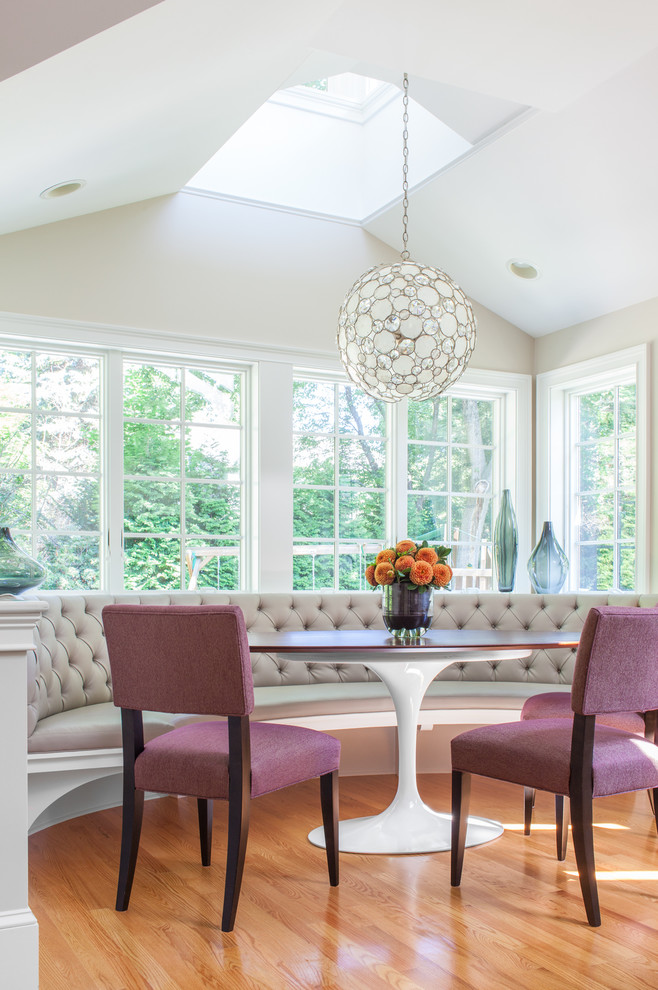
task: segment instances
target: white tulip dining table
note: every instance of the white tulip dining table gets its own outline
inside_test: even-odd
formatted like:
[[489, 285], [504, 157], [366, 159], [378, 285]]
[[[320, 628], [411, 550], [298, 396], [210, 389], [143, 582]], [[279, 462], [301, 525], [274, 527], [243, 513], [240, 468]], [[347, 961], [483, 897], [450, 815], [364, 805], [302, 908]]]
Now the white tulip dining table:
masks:
[[[342, 630], [249, 632], [250, 652], [284, 654], [291, 659], [320, 663], [363, 664], [377, 675], [389, 690], [395, 707], [398, 738], [398, 788], [392, 803], [378, 815], [341, 821], [339, 825], [339, 847], [342, 852], [396, 854], [442, 851], [450, 848], [451, 814], [435, 811], [423, 802], [418, 791], [416, 775], [416, 730], [421, 703], [427, 689], [436, 676], [452, 663], [525, 658], [537, 649], [577, 647], [580, 632], [565, 631], [430, 629], [422, 638], [399, 641], [384, 630]], [[469, 816], [466, 843], [472, 846], [490, 841], [502, 834], [503, 826], [494, 820]], [[309, 840], [315, 845], [324, 846], [324, 832], [320, 826], [310, 833]]]

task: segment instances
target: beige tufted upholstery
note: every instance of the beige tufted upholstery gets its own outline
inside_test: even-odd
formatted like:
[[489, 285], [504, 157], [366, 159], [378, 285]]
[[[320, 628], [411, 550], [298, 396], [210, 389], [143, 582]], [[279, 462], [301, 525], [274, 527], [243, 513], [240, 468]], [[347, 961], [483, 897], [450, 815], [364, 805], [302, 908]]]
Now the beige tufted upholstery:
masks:
[[[261, 594], [235, 593], [187, 593], [109, 596], [101, 594], [45, 594], [29, 596], [49, 603], [38, 626], [36, 649], [28, 665], [28, 721], [29, 749], [36, 752], [120, 744], [107, 726], [113, 725], [111, 677], [101, 620], [102, 607], [112, 602], [140, 602], [156, 604], [238, 604], [243, 610], [248, 631], [383, 627], [380, 595], [376, 592], [354, 593], [298, 593]], [[260, 653], [252, 658], [257, 700], [256, 718], [288, 717], [301, 709], [327, 712], [390, 710], [389, 695], [373, 674], [359, 665], [311, 664]], [[593, 604], [657, 605], [658, 596], [611, 595], [451, 594], [435, 594], [433, 628], [568, 630], [581, 629], [588, 610]], [[424, 706], [471, 707], [487, 702], [486, 707], [520, 708], [529, 694], [571, 684], [575, 650], [538, 651], [525, 660], [454, 664], [441, 674], [439, 680], [453, 682], [447, 691], [431, 690]], [[152, 733], [166, 731], [170, 723], [157, 716], [152, 719]], [[90, 723], [97, 721], [96, 738]], [[277, 710], [277, 689], [282, 689]]]

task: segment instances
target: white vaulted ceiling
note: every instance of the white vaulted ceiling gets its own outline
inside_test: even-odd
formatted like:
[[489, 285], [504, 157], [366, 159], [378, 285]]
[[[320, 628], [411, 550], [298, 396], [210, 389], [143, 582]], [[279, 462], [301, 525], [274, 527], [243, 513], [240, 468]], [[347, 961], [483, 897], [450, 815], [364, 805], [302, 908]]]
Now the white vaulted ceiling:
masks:
[[[411, 195], [409, 245], [413, 258], [448, 270], [471, 297], [529, 333], [537, 336], [658, 295], [658, 124], [658, 5], [647, 0], [628, 0], [624, 5], [600, 0], [542, 0], [521, 6], [511, 0], [408, 1], [403, 5], [387, 0], [243, 2], [240, 6], [211, 0], [90, 2], [82, 6], [72, 0], [57, 4], [56, 23], [48, 0], [29, 0], [4, 20], [0, 44], [0, 208], [0, 234], [179, 191], [277, 90], [323, 76], [352, 72], [399, 84], [406, 70], [413, 99], [473, 146], [449, 165], [426, 170]], [[399, 197], [385, 196], [379, 208], [360, 218], [368, 231], [399, 249], [401, 216]], [[39, 198], [43, 189], [68, 181], [85, 181], [79, 193], [54, 199]], [[541, 276], [533, 281], [518, 280], [505, 266], [512, 259], [536, 265]], [[400, 170], [401, 140], [396, 129], [382, 169]], [[410, 131], [411, 158], [421, 137]], [[264, 147], [261, 165], [268, 168], [268, 147]]]

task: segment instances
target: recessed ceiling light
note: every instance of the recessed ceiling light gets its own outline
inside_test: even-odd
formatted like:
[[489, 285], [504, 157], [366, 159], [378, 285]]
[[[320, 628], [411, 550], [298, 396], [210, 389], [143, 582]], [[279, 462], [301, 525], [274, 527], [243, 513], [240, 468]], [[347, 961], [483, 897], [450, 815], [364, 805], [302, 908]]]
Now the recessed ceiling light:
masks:
[[539, 277], [539, 272], [536, 267], [529, 263], [517, 260], [510, 260], [507, 264], [508, 270], [514, 275], [522, 279], [529, 280], [535, 279]]
[[81, 189], [86, 183], [82, 180], [72, 180], [70, 181], [62, 182], [52, 186], [44, 190], [40, 193], [40, 197], [45, 199], [50, 198], [57, 198], [69, 195]]

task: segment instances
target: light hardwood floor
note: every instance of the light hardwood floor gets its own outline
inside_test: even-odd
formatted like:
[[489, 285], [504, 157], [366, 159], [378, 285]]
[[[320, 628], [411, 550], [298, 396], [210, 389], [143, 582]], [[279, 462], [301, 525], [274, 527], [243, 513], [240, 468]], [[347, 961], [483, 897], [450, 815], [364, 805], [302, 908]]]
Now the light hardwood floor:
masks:
[[[194, 801], [169, 797], [147, 802], [131, 908], [124, 914], [113, 911], [121, 814], [116, 808], [51, 827], [30, 837], [30, 906], [40, 923], [41, 990], [305, 990], [471, 990], [654, 990], [658, 985], [658, 840], [645, 793], [595, 801], [597, 865], [603, 924], [598, 930], [586, 925], [571, 843], [565, 864], [556, 862], [552, 797], [538, 794], [533, 835], [522, 836], [522, 789], [474, 778], [471, 811], [510, 825], [497, 841], [466, 852], [462, 888], [450, 890], [448, 853], [409, 856], [341, 855], [341, 886], [329, 888], [323, 851], [310, 845], [305, 835], [319, 821], [319, 785], [313, 781], [254, 801], [246, 866], [235, 932], [223, 935], [219, 929], [224, 875], [225, 806], [217, 802], [212, 867], [200, 866]], [[388, 803], [396, 787], [393, 776], [341, 778], [341, 814], [346, 818], [377, 812]], [[424, 799], [439, 810], [449, 807], [449, 775], [424, 775], [419, 779]]]

